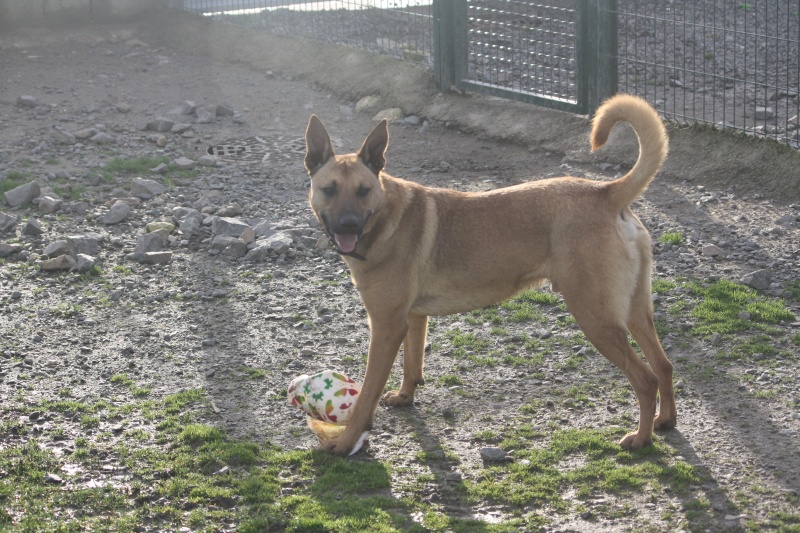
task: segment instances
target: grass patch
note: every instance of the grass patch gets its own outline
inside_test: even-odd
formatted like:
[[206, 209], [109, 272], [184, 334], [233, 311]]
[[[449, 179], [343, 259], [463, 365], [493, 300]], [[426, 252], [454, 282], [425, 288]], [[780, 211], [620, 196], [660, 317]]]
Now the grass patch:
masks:
[[684, 242], [684, 237], [682, 233], [678, 232], [668, 232], [661, 235], [658, 240], [661, 244], [682, 245]]
[[713, 333], [737, 333], [755, 329], [763, 329], [767, 325], [796, 320], [794, 314], [788, 310], [782, 300], [763, 296], [753, 289], [743, 285], [726, 280], [721, 280], [709, 286], [705, 286], [695, 283], [689, 285], [691, 294], [699, 298], [699, 303], [690, 311], [690, 315], [698, 321], [692, 330], [693, 334], [707, 336]]

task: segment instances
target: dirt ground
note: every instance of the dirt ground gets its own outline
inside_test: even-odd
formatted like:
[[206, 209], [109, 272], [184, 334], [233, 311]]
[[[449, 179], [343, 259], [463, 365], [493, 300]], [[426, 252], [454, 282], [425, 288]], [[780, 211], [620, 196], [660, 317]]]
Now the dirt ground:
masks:
[[[610, 180], [635, 159], [636, 147], [630, 131], [615, 134], [601, 153], [587, 152], [589, 119], [501, 100], [443, 92], [435, 87], [427, 70], [383, 57], [249, 32], [189, 17], [166, 18], [148, 23], [63, 30], [22, 30], [0, 36], [0, 177], [22, 172], [65, 199], [60, 210], [46, 214], [35, 204], [0, 209], [20, 222], [2, 236], [3, 244], [18, 246], [4, 258], [0, 283], [0, 401], [4, 417], [14, 415], [16, 402], [53, 397], [66, 386], [79, 398], [111, 396], [108, 377], [124, 371], [159, 395], [193, 387], [206, 389], [213, 398], [218, 425], [234, 435], [267, 440], [288, 449], [315, 445], [300, 416], [280, 395], [292, 377], [334, 366], [360, 380], [369, 336], [363, 311], [340, 258], [316, 245], [321, 235], [306, 205], [307, 178], [302, 167], [302, 135], [311, 112], [321, 116], [341, 151], [355, 150], [373, 125], [372, 116], [384, 108], [401, 107], [405, 119], [390, 125], [389, 173], [429, 185], [478, 190], [564, 174]], [[693, 515], [674, 493], [645, 494], [610, 505], [631, 508], [608, 517], [554, 516], [550, 531], [776, 529], [773, 512], [792, 513], [800, 490], [800, 380], [796, 343], [800, 303], [794, 292], [799, 272], [800, 156], [784, 145], [696, 128], [670, 127], [671, 151], [665, 168], [635, 209], [655, 237], [678, 231], [686, 237], [682, 246], [654, 244], [657, 278], [737, 281], [755, 270], [769, 269], [772, 279], [762, 292], [785, 303], [796, 321], [777, 325], [773, 340], [783, 359], [755, 358], [723, 363], [714, 355], [733, 347], [689, 335], [693, 319], [666, 310], [682, 293], [668, 295], [658, 317], [670, 325], [664, 343], [677, 368], [679, 428], [659, 435], [682, 459], [706, 473], [705, 481], [692, 489], [708, 506]], [[466, 315], [434, 321], [426, 367], [429, 379], [413, 409], [396, 411], [380, 407], [367, 455], [401, 465], [414, 465], [417, 452], [445, 447], [459, 457], [458, 476], [478, 476], [482, 466], [473, 435], [477, 428], [502, 432], [518, 421], [520, 402], [555, 397], [557, 388], [587, 386], [593, 402], [576, 409], [559, 407], [535, 420], [539, 426], [602, 427], [619, 410], [635, 414], [636, 398], [611, 399], [605, 395], [625, 382], [593, 349], [579, 373], [563, 369], [575, 350], [565, 343], [536, 371], [502, 364], [486, 370], [466, 367], [453, 356], [448, 330], [484, 334], [492, 327]], [[253, 262], [215, 246], [209, 220], [194, 236], [173, 234], [167, 247], [174, 254], [169, 265], [144, 265], [131, 257], [147, 223], [175, 219], [178, 207], [196, 208], [209, 218], [233, 207], [232, 216], [292, 237], [289, 248]], [[254, 155], [195, 169], [196, 178], [166, 184], [169, 190], [151, 199], [131, 199], [130, 176], [113, 183], [98, 177], [112, 160], [150, 156], [200, 158], [214, 145], [249, 146]], [[46, 246], [60, 239], [89, 232], [102, 235], [98, 257], [107, 283], [91, 294], [36, 268]], [[430, 498], [454, 515], [502, 520], [505, 509], [462, 501], [448, 488], [454, 466], [443, 457]], [[185, 101], [233, 109], [207, 124], [180, 114]], [[486, 392], [478, 407], [436, 377], [459, 372], [472, 389]], [[163, 115], [190, 125], [181, 133], [144, 130], [146, 124]], [[550, 309], [543, 337], [571, 334], [560, 310]], [[75, 133], [89, 129], [106, 133], [114, 140], [62, 142], [59, 130]], [[120, 224], [104, 224], [103, 217], [119, 198], [127, 199], [132, 211]], [[264, 380], [241, 380], [241, 368], [265, 369]], [[368, 111], [355, 112], [355, 102], [376, 95], [380, 102]], [[21, 234], [31, 217], [42, 223], [40, 234]], [[667, 505], [681, 509], [676, 520], [662, 518]], [[525, 324], [509, 325], [509, 338], [525, 333]], [[704, 255], [705, 245], [722, 248], [723, 256]], [[35, 97], [35, 106], [20, 102], [22, 95]], [[53, 448], [66, 446], [70, 438], [53, 441]]]

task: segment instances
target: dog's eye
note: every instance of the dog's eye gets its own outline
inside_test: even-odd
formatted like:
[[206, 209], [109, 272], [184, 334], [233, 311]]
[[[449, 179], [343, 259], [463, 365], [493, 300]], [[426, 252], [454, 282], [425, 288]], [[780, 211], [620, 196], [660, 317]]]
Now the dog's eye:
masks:
[[336, 193], [337, 189], [335, 185], [331, 185], [324, 187], [321, 189], [325, 196], [329, 197], [333, 197]]
[[371, 189], [370, 187], [362, 186], [361, 186], [357, 189], [356, 193], [358, 197], [362, 197], [362, 198], [366, 196], [370, 193]]

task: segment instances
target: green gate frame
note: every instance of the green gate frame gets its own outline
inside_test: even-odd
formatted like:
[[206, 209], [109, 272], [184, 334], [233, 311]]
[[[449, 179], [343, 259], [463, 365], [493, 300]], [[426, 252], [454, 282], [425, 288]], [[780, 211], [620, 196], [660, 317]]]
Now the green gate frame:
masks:
[[468, 13], [466, 0], [433, 0], [434, 50], [434, 76], [441, 89], [449, 90], [453, 88], [521, 101], [579, 114], [592, 114], [603, 101], [618, 91], [617, 44], [617, 0], [576, 0], [576, 71], [577, 97], [575, 101], [554, 98], [477, 83], [466, 79], [468, 64]]

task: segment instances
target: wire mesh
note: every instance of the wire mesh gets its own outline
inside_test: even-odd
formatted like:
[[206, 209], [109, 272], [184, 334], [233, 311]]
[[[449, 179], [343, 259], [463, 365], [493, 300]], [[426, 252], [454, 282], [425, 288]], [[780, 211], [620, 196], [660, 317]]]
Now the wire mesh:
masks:
[[721, 0], [690, 2], [667, 0], [620, 0], [618, 17], [619, 37], [619, 90], [640, 95], [654, 104], [667, 118], [680, 122], [699, 122], [775, 138], [797, 147], [800, 135], [797, 125], [800, 102], [798, 98], [800, 45], [800, 2], [796, 0], [755, 0], [748, 2]]
[[261, 29], [277, 34], [366, 49], [378, 53], [418, 63], [433, 65], [433, 26], [431, 20], [430, 0], [327, 0], [312, 2], [297, 0], [183, 0], [184, 9], [230, 23]]
[[[800, 0], [699, 0], [617, 0], [618, 51], [618, 90], [640, 95], [656, 106], [666, 118], [680, 122], [699, 122], [771, 137], [800, 148], [798, 117], [800, 113]], [[587, 0], [554, 0], [535, 2], [516, 0], [328, 0], [313, 2], [302, 0], [171, 0], [186, 9], [203, 15], [280, 34], [357, 47], [432, 66], [436, 57], [434, 31], [441, 26], [432, 17], [432, 2], [459, 7], [439, 10], [464, 19], [460, 35], [436, 38], [466, 43], [451, 60], [466, 62], [458, 72], [467, 88], [504, 96], [532, 95], [532, 101], [564, 109], [563, 102], [576, 102], [580, 97], [577, 80], [587, 81], [579, 61], [580, 19], [596, 25], [600, 22], [586, 19]], [[592, 71], [610, 72], [601, 59]]]
[[464, 81], [496, 87], [518, 92], [574, 102], [577, 101], [576, 72], [576, 16], [575, 1], [550, 2], [546, 4], [518, 1], [496, 0], [467, 0], [467, 25], [468, 67]]

